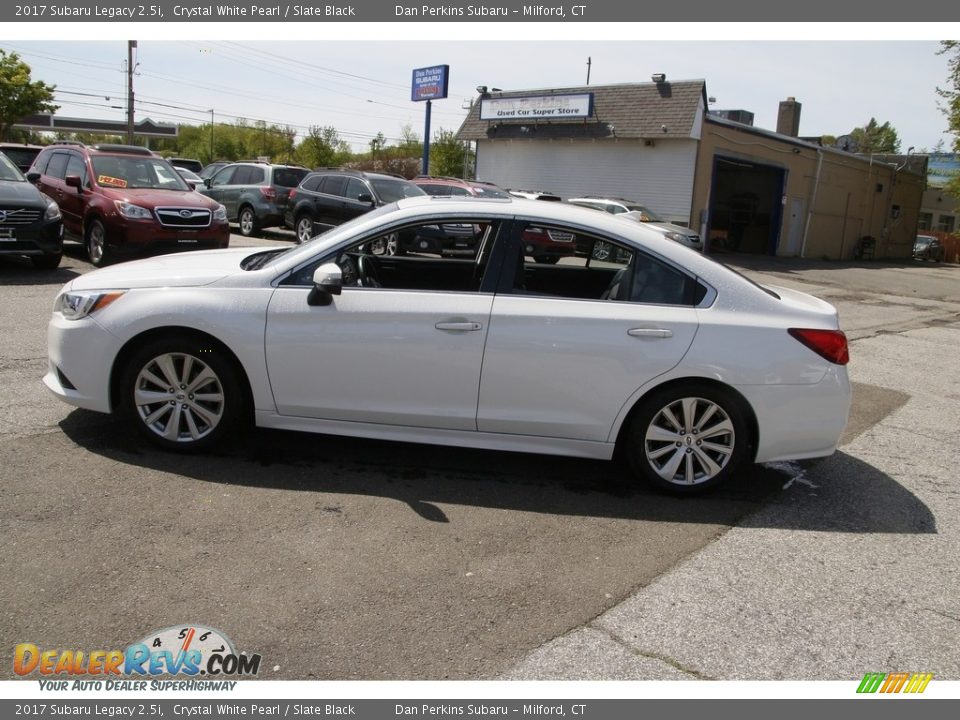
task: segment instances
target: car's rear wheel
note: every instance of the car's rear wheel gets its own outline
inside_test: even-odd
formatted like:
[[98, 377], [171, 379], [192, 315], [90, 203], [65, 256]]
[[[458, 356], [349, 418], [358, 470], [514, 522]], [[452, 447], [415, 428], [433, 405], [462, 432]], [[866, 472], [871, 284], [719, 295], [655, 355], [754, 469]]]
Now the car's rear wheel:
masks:
[[100, 220], [92, 220], [88, 226], [86, 236], [86, 248], [89, 261], [96, 267], [102, 267], [109, 264], [112, 260], [111, 254], [107, 244], [105, 227]]
[[188, 452], [205, 449], [219, 442], [236, 430], [244, 413], [245, 400], [237, 372], [226, 353], [214, 345], [189, 338], [164, 338], [150, 342], [138, 349], [128, 361], [121, 387], [120, 409], [130, 424], [149, 441], [165, 449]]
[[254, 211], [251, 207], [247, 206], [241, 209], [238, 218], [238, 222], [241, 235], [248, 237], [253, 237], [258, 235], [260, 231], [260, 227], [258, 219]]
[[750, 440], [747, 421], [739, 402], [732, 394], [720, 388], [698, 383], [685, 386], [673, 386], [654, 393], [645, 399], [634, 415], [625, 439], [626, 456], [634, 474], [662, 490], [675, 494], [691, 494], [707, 490], [725, 482], [747, 455]]
[[304, 243], [311, 239], [314, 235], [314, 219], [309, 215], [305, 214], [298, 217], [295, 224], [295, 228], [297, 240], [298, 243]]
[[54, 254], [36, 255], [29, 257], [34, 268], [39, 269], [51, 270], [59, 267], [62, 257], [62, 251]]
[[601, 241], [596, 241], [593, 247], [591, 258], [601, 261], [605, 261], [609, 259], [612, 253], [613, 248], [611, 244]]

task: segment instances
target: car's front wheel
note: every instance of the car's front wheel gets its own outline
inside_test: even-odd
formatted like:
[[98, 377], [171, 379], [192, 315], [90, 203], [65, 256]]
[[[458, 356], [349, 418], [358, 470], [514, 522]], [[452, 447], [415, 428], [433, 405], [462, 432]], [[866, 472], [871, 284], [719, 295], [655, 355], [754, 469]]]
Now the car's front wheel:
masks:
[[34, 268], [49, 270], [56, 269], [60, 265], [62, 258], [62, 251], [54, 254], [36, 255], [29, 257]]
[[99, 220], [92, 220], [87, 228], [86, 239], [86, 248], [89, 261], [96, 267], [102, 267], [110, 263], [112, 259], [107, 243], [105, 225]]
[[165, 449], [187, 452], [204, 449], [216, 444], [239, 428], [244, 414], [245, 400], [237, 370], [225, 352], [213, 344], [189, 337], [180, 339], [171, 337], [152, 341], [139, 348], [127, 362], [121, 386], [120, 411], [143, 437]]
[[709, 385], [696, 383], [685, 386], [673, 386], [653, 393], [645, 399], [634, 415], [625, 439], [626, 456], [634, 474], [662, 490], [675, 494], [693, 494], [717, 486], [730, 476], [747, 455], [750, 439], [747, 421], [739, 403], [730, 392]]

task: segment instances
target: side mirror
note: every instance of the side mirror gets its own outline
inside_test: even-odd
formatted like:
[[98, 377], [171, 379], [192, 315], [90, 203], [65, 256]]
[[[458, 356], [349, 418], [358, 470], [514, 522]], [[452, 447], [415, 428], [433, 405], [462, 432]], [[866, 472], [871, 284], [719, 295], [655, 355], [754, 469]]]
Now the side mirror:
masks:
[[37, 185], [41, 178], [41, 173], [36, 171], [30, 171], [26, 173], [27, 180], [32, 184]]
[[313, 277], [314, 286], [308, 297], [308, 305], [313, 306], [326, 306], [332, 303], [333, 295], [340, 295], [342, 290], [342, 270], [336, 263], [326, 263], [315, 270]]
[[372, 195], [369, 193], [361, 193], [357, 198], [359, 202], [364, 203], [368, 203], [372, 205], [374, 201]]
[[203, 185], [207, 188], [211, 187], [212, 178], [205, 178], [203, 181]]
[[79, 175], [67, 175], [65, 178], [65, 182], [67, 186], [76, 188], [78, 192], [82, 192], [82, 183], [81, 179]]

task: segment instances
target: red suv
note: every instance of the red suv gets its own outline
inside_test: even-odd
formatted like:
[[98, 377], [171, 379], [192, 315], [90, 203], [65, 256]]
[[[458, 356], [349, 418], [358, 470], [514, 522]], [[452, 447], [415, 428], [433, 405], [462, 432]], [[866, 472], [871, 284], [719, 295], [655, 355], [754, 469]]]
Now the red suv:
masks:
[[26, 176], [61, 207], [65, 236], [85, 244], [91, 264], [98, 267], [135, 256], [201, 249], [228, 247], [230, 231], [224, 206], [193, 191], [169, 163], [146, 148], [136, 146], [108, 145], [87, 146], [81, 143], [61, 142], [49, 146], [38, 155]]

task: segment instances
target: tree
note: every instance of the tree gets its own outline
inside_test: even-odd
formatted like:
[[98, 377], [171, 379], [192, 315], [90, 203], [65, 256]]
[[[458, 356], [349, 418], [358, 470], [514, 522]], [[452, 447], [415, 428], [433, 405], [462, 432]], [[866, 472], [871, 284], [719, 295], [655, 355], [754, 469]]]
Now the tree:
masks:
[[308, 136], [301, 142], [297, 149], [297, 160], [309, 167], [335, 167], [343, 165], [350, 159], [351, 153], [349, 143], [340, 138], [338, 131], [333, 126], [311, 126]]
[[[948, 119], [948, 131], [954, 135], [953, 148], [955, 152], [960, 152], [960, 41], [950, 40], [941, 42], [941, 48], [938, 54], [949, 54], [948, 66], [950, 87], [946, 88], [937, 88], [938, 94], [946, 101], [946, 105], [942, 108]], [[945, 190], [954, 197], [960, 197], [960, 176], [952, 178], [946, 185]]]
[[430, 162], [430, 170], [432, 175], [464, 177], [466, 172], [472, 167], [473, 153], [466, 149], [464, 143], [457, 138], [455, 132], [440, 128], [434, 135], [431, 143]]
[[882, 125], [878, 124], [875, 118], [871, 118], [866, 126], [854, 129], [850, 134], [856, 144], [856, 152], [863, 154], [897, 154], [900, 150], [900, 142], [897, 131], [886, 121]]
[[0, 138], [8, 140], [13, 124], [30, 115], [42, 112], [54, 112], [60, 107], [53, 103], [55, 86], [51, 86], [39, 81], [31, 81], [31, 68], [14, 52], [9, 54], [0, 49]]

